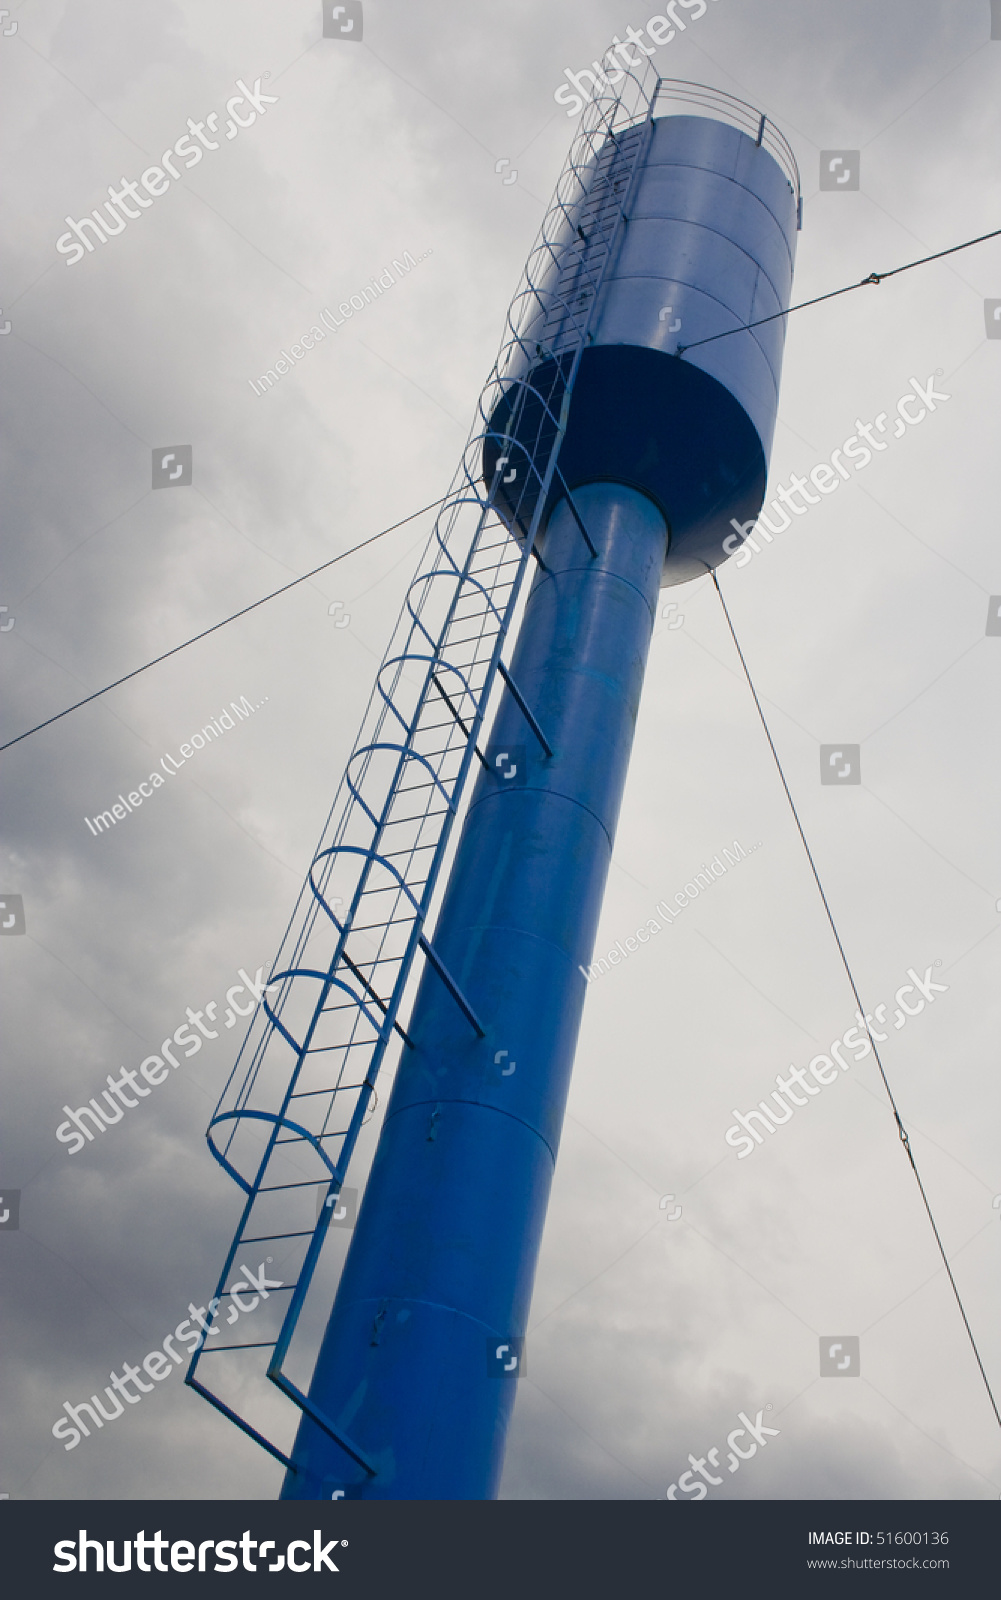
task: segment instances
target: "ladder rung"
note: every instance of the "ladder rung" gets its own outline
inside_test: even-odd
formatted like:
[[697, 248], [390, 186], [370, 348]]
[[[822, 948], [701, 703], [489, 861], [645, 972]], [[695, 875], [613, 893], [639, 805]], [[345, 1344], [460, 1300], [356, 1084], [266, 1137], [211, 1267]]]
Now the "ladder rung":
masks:
[[[250, 1243], [269, 1242], [300, 1237], [311, 1237], [315, 1229], [260, 1236], [243, 1237], [241, 1243], [245, 1245]], [[323, 1182], [319, 1178], [316, 1183]]]
[[200, 1354], [205, 1355], [216, 1353], [231, 1353], [239, 1350], [263, 1348], [273, 1349], [277, 1343], [277, 1339], [269, 1341], [261, 1341], [243, 1344], [222, 1346], [211, 1346], [207, 1344], [203, 1346]]
[[277, 1185], [261, 1186], [257, 1191], [258, 1196], [266, 1193], [279, 1192], [284, 1190], [308, 1187], [312, 1188], [316, 1186], [316, 1183], [324, 1181], [322, 1180], [301, 1180], [296, 1182]]
[[319, 1095], [333, 1095], [338, 1093], [361, 1089], [365, 1086], [364, 1081], [360, 1083], [343, 1084], [316, 1090], [296, 1091], [290, 1096], [290, 1100], [312, 1097]]
[[443, 808], [437, 811], [414, 814], [413, 816], [400, 818], [393, 818], [392, 826], [399, 826], [405, 823], [413, 821], [418, 821], [422, 822], [434, 817], [444, 816], [448, 814], [447, 808]]

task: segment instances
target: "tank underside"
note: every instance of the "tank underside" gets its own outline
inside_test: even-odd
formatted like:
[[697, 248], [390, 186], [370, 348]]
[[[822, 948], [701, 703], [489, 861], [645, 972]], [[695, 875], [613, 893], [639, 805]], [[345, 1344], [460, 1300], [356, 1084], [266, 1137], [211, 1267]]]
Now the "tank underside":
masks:
[[[683, 359], [647, 348], [622, 344], [594, 346], [583, 353], [572, 397], [559, 463], [562, 480], [572, 492], [592, 482], [615, 483], [638, 490], [654, 501], [669, 526], [669, 543], [663, 578], [665, 587], [687, 582], [728, 559], [722, 543], [734, 530], [730, 519], [742, 523], [757, 516], [764, 499], [767, 467], [760, 438], [743, 408], [719, 381]], [[484, 478], [490, 484], [500, 457], [507, 454], [514, 477], [507, 488], [502, 471], [495, 495], [499, 504], [524, 532], [534, 511], [534, 496], [524, 477], [547, 412], [542, 400], [518, 386], [495, 409], [484, 448]], [[558, 414], [563, 378], [555, 358], [533, 368], [530, 383], [547, 401], [549, 414]], [[563, 483], [556, 479], [546, 506], [545, 521], [564, 494]], [[512, 410], [520, 405], [517, 423], [510, 425]]]

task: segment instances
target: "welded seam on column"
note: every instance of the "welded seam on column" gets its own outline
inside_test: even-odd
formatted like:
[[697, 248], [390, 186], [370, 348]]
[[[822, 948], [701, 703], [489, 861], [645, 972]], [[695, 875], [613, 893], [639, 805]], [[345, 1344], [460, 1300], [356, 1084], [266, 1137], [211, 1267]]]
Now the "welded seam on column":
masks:
[[442, 1107], [451, 1106], [470, 1106], [482, 1111], [494, 1113], [503, 1116], [525, 1128], [531, 1134], [548, 1150], [555, 1166], [557, 1153], [549, 1139], [533, 1124], [529, 1122], [522, 1116], [491, 1101], [471, 1100], [462, 1095], [450, 1099], [437, 1095], [432, 1095], [426, 1100], [411, 1101], [387, 1113], [383, 1126], [388, 1126], [391, 1121], [409, 1111], [422, 1109], [429, 1105]]
[[[583, 572], [593, 578], [602, 578], [614, 581], [637, 594], [650, 611], [652, 621], [656, 621], [656, 602], [651, 606], [642, 590], [633, 582], [609, 569], [589, 563], [583, 566], [570, 566], [556, 571], [550, 568], [545, 569], [545, 575], [536, 581], [526, 603], [525, 611], [526, 617], [534, 595], [541, 591], [546, 582], [567, 575]], [[663, 515], [650, 496], [644, 496], [659, 514]], [[665, 545], [665, 559], [667, 553], [668, 539]], [[551, 515], [549, 526], [553, 525]]]
[[[443, 1311], [467, 1321], [489, 1333], [493, 1331], [488, 1325], [466, 1311], [456, 1306], [405, 1294], [387, 1296], [390, 1302], [397, 1301], [411, 1305], [428, 1307], [433, 1310]], [[359, 1308], [369, 1304], [380, 1307], [386, 1297], [368, 1294], [351, 1302], [354, 1307]]]
[[[601, 829], [608, 841], [609, 851], [613, 848], [613, 838], [606, 825], [589, 806], [578, 800], [557, 790], [527, 784], [518, 790], [519, 794], [533, 793], [546, 795], [555, 800], [563, 801], [580, 809], [593, 819]], [[466, 814], [468, 818], [477, 806], [489, 800], [500, 800], [503, 796], [502, 792], [486, 793], [471, 802]]]

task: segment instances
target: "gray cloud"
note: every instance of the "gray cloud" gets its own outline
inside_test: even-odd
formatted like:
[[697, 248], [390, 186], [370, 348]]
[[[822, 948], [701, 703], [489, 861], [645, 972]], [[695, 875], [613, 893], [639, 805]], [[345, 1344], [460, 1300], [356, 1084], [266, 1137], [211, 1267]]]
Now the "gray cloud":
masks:
[[[13, 215], [3, 270], [5, 577], [5, 739], [445, 492], [572, 127], [552, 91], [644, 13], [607, 0], [550, 8], [368, 0], [361, 48], [320, 40], [319, 6], [35, 0], [0, 46]], [[685, 624], [655, 638], [598, 948], [623, 936], [733, 838], [761, 847], [638, 956], [590, 989], [502, 1490], [507, 1498], [655, 1498], [747, 1412], [771, 1405], [781, 1435], [714, 1493], [747, 1498], [995, 1498], [1001, 1490], [999, 1435], [877, 1077], [867, 1061], [741, 1162], [722, 1140], [731, 1119], [850, 1025], [854, 1004], [712, 587], [677, 590]], [[7, 1000], [2, 1183], [22, 1189], [21, 1228], [0, 1240], [7, 1268], [4, 1493], [31, 1498], [273, 1497], [279, 1469], [173, 1377], [128, 1414], [68, 1454], [49, 1433], [64, 1399], [81, 1400], [156, 1345], [211, 1290], [238, 1215], [239, 1192], [206, 1152], [204, 1126], [236, 1053], [226, 1032], [77, 1157], [54, 1140], [63, 1104], [78, 1106], [276, 948], [345, 762], [428, 521], [412, 525], [5, 753], [3, 885], [24, 896], [28, 934], [0, 944]], [[988, 597], [1001, 591], [996, 549], [997, 346], [984, 339], [983, 298], [1001, 296], [1001, 249], [998, 240], [791, 319], [771, 481], [787, 483], [937, 368], [950, 402], [722, 585], [868, 1006], [939, 957], [949, 992], [886, 1044], [886, 1061], [992, 1382], [1001, 1387], [997, 1273], [997, 840], [996, 641], [984, 637]], [[960, 8], [922, 0], [719, 0], [657, 59], [663, 74], [716, 85], [765, 108], [795, 146], [807, 196], [794, 293], [801, 300], [996, 227], [1000, 43], [990, 44], [988, 0]], [[58, 235], [233, 93], [263, 74], [278, 102], [74, 268], [55, 253]], [[241, 694], [265, 705], [110, 832], [93, 839], [84, 823]], [[314, 320], [406, 250], [426, 260], [262, 397], [249, 384]], [[862, 787], [820, 788], [819, 744], [861, 743]], [[192, 487], [152, 492], [151, 450], [175, 442], [193, 446]], [[820, 149], [861, 150], [859, 193], [818, 193]], [[861, 1335], [861, 1380], [820, 1379], [819, 1339]], [[326, 612], [335, 599], [352, 615], [342, 630]], [[668, 1192], [683, 1205], [676, 1223], [658, 1205]]]

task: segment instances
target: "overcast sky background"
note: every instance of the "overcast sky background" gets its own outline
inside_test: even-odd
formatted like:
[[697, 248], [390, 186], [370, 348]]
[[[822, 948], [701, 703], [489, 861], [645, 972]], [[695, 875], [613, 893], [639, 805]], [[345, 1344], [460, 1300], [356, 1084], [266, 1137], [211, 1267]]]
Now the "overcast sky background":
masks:
[[[576, 125], [552, 100], [565, 66], [578, 69], [651, 13], [618, 0], [484, 4], [365, 0], [363, 44], [322, 39], [320, 0], [24, 0], [0, 37], [6, 235], [0, 291], [3, 434], [4, 740], [445, 492], [502, 333], [504, 316]], [[589, 991], [503, 1483], [505, 1498], [656, 1498], [749, 1411], [780, 1433], [717, 1489], [716, 1498], [998, 1498], [1001, 1437], [871, 1059], [829, 1088], [745, 1161], [723, 1142], [734, 1105], [745, 1110], [852, 1024], [854, 1003], [713, 588], [705, 581], [670, 592], [685, 621], [656, 633], [597, 949], [627, 936], [725, 845], [761, 846], [647, 947]], [[81, 1401], [155, 1346], [212, 1290], [239, 1211], [239, 1192], [208, 1154], [203, 1129], [239, 1042], [226, 1032], [78, 1156], [54, 1139], [64, 1102], [79, 1105], [278, 947], [429, 523], [424, 518], [4, 753], [2, 892], [23, 895], [28, 933], [1, 944], [5, 1044], [0, 1188], [21, 1188], [20, 1227], [0, 1239], [6, 1316], [1, 1491], [15, 1498], [273, 1498], [279, 1467], [173, 1377], [70, 1453], [50, 1435], [64, 1400]], [[989, 1376], [1001, 1394], [998, 926], [1001, 638], [985, 636], [990, 595], [999, 594], [998, 343], [985, 339], [984, 298], [1001, 299], [1001, 240], [791, 318], [770, 481], [809, 469], [937, 368], [948, 401], [746, 566], [725, 566], [721, 581], [868, 1009], [932, 964], [948, 991], [887, 1041], [884, 1057]], [[984, 0], [717, 0], [655, 58], [661, 73], [727, 89], [769, 113], [797, 151], [806, 199], [793, 295], [802, 300], [1000, 226], [1001, 50]], [[55, 252], [56, 237], [236, 91], [264, 74], [277, 103], [75, 267]], [[84, 823], [241, 694], [260, 707], [110, 833], [93, 838]], [[248, 385], [315, 320], [407, 250], [426, 260], [261, 397]], [[861, 150], [859, 192], [818, 193], [820, 149]], [[861, 786], [820, 787], [820, 744], [861, 744]], [[152, 492], [151, 450], [191, 444], [192, 486]], [[860, 1335], [861, 1378], [821, 1378], [819, 1340]]]

